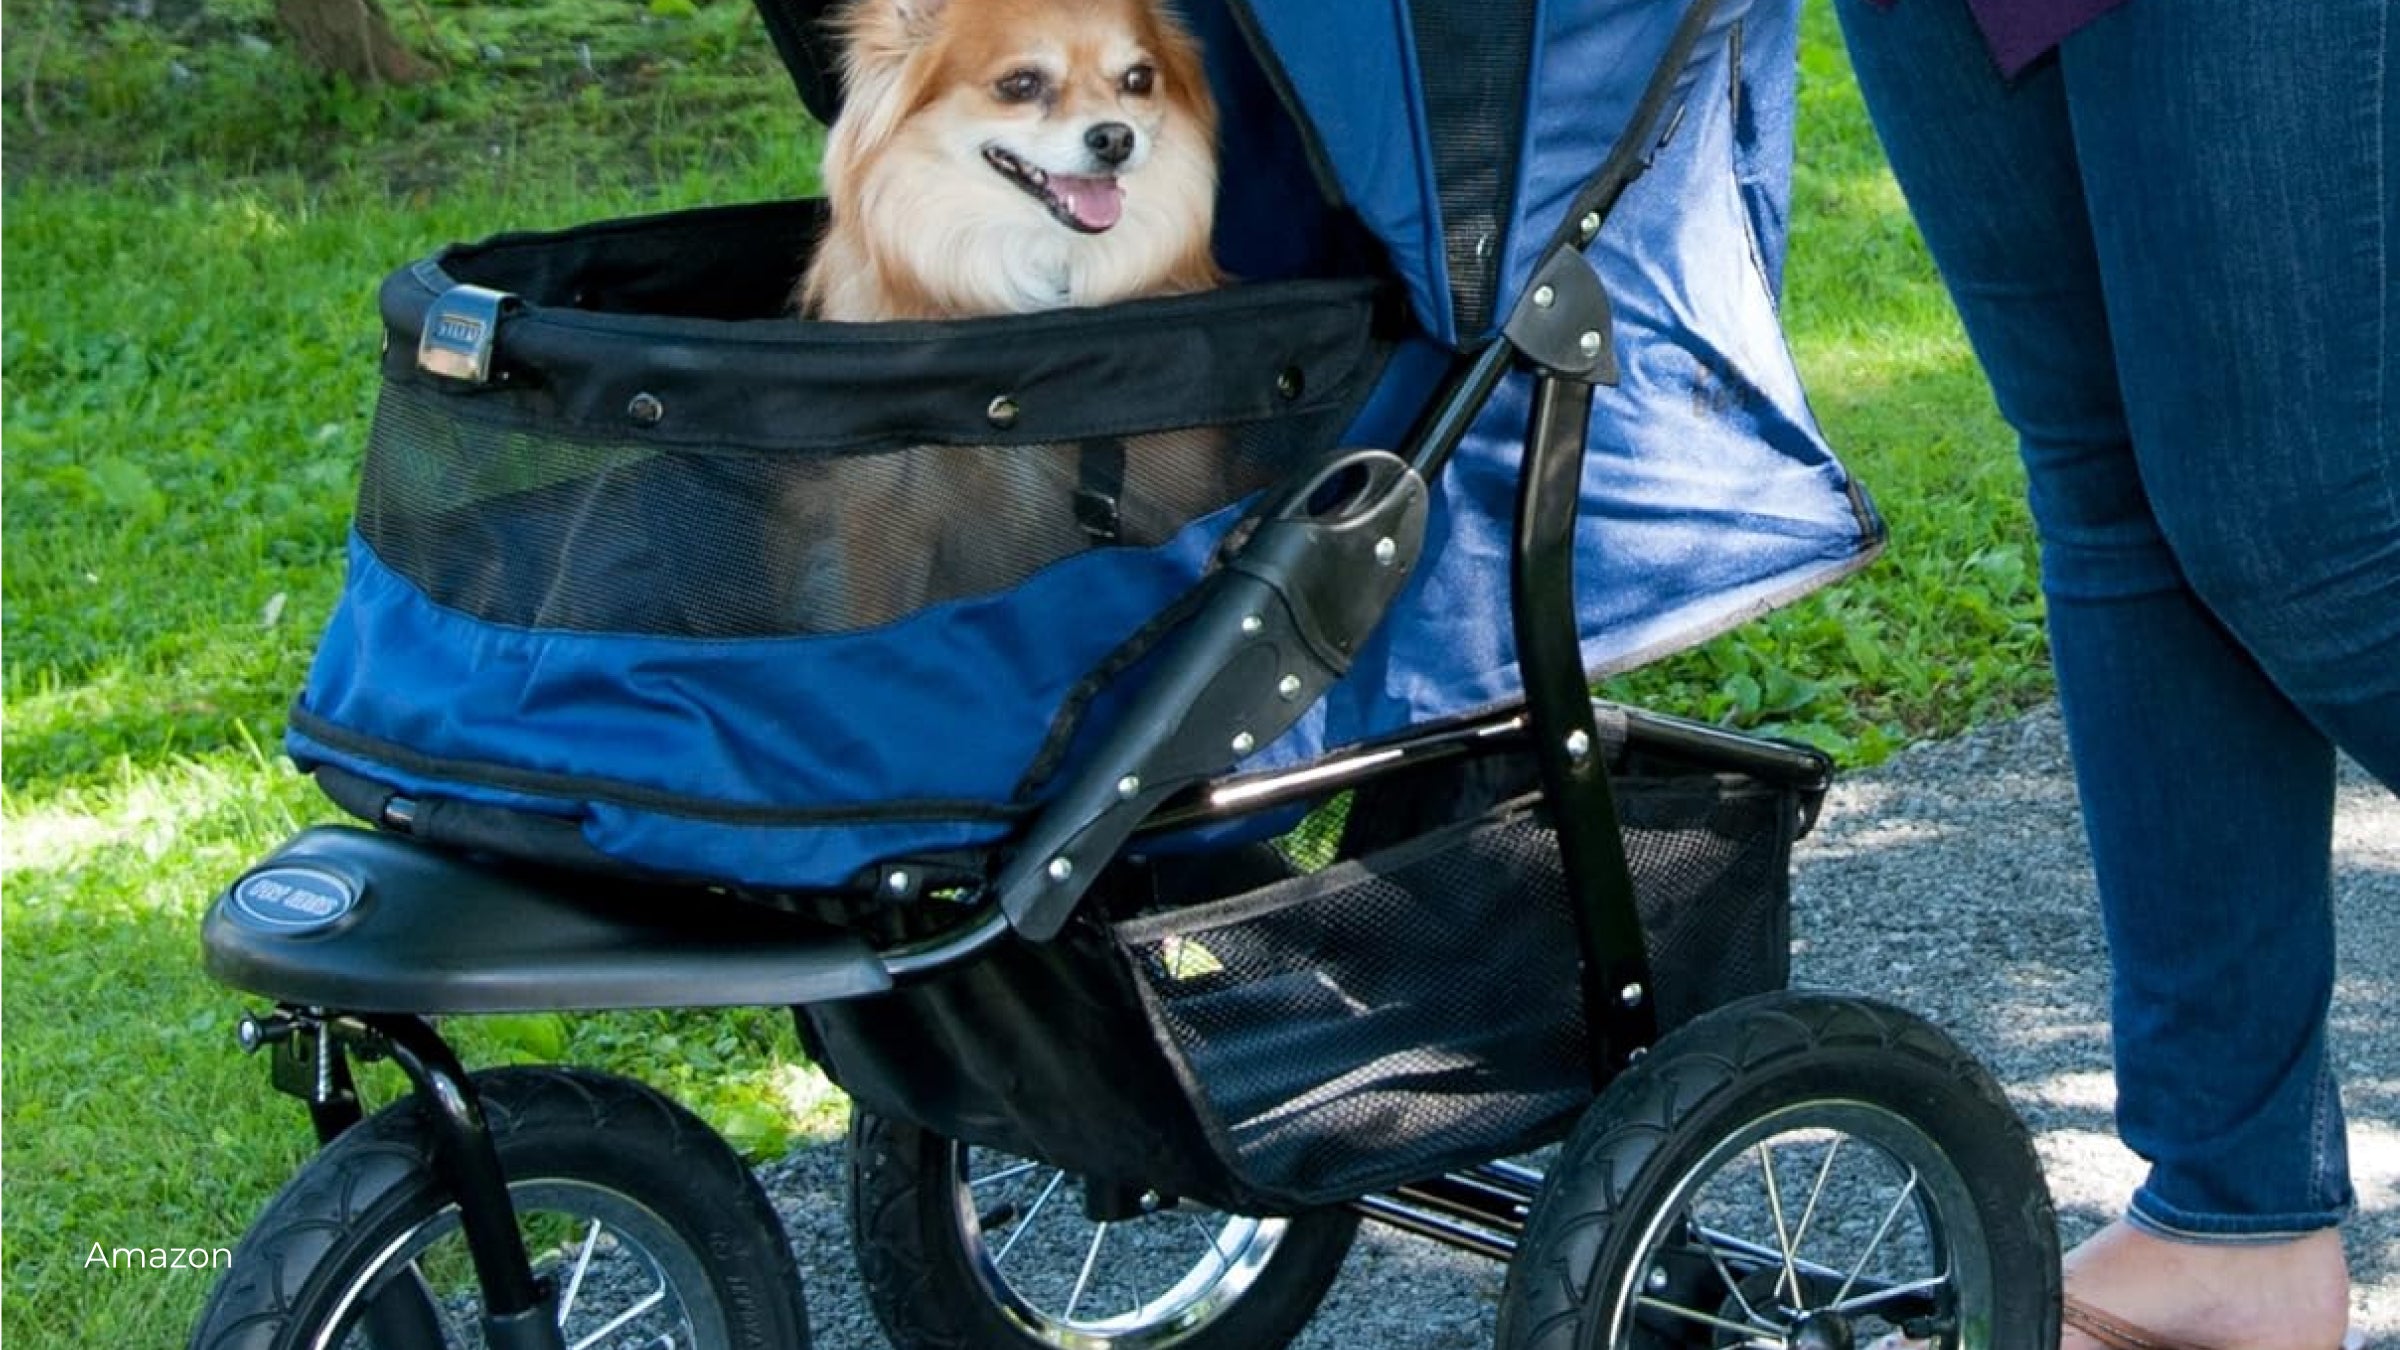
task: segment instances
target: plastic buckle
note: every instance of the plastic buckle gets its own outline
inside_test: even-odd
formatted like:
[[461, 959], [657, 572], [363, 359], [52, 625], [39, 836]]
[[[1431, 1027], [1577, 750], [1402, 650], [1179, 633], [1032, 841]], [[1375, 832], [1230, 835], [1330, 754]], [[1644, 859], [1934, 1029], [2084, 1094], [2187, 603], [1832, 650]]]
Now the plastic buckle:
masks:
[[417, 359], [419, 369], [431, 374], [478, 385], [488, 383], [500, 317], [517, 302], [514, 295], [462, 283], [440, 294], [428, 309], [424, 318]]

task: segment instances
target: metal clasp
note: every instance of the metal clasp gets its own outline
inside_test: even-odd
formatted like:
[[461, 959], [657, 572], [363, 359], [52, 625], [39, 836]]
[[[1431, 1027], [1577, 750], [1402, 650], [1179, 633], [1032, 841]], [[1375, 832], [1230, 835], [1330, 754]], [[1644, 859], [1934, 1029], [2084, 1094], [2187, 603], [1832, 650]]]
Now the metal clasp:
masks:
[[489, 383], [499, 320], [518, 300], [512, 294], [460, 283], [439, 295], [425, 313], [417, 358], [418, 368], [428, 373], [477, 385]]

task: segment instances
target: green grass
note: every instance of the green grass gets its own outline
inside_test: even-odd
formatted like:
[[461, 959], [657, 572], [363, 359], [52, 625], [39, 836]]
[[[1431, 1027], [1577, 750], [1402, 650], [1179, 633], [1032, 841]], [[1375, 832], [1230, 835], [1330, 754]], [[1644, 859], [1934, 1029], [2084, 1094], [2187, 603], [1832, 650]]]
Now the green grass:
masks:
[[[8, 1044], [0, 1069], [10, 1206], [0, 1313], [22, 1345], [174, 1345], [206, 1291], [200, 1278], [83, 1270], [89, 1245], [229, 1245], [308, 1147], [302, 1116], [229, 1041], [243, 1000], [205, 981], [195, 963], [198, 914], [220, 884], [299, 825], [335, 814], [279, 760], [280, 721], [338, 587], [341, 538], [373, 390], [374, 290], [384, 271], [447, 240], [686, 204], [795, 195], [811, 181], [811, 137], [747, 5], [531, 0], [391, 4], [401, 31], [452, 67], [438, 86], [382, 94], [323, 86], [244, 38], [272, 37], [268, 0], [161, 0], [147, 22], [100, 0], [6, 0], [5, 398], [5, 529], [0, 531], [0, 617], [6, 644], [0, 862]], [[2013, 456], [1868, 133], [1824, 15], [1811, 16], [1788, 320], [1821, 416], [1893, 525], [1890, 556], [1854, 581], [1615, 686], [1655, 706], [1814, 738], [1859, 763], [2046, 696], [2031, 551]], [[568, 1058], [629, 1071], [673, 1089], [757, 1152], [837, 1117], [818, 1096], [781, 1017], [513, 1018], [464, 1030], [474, 1061]]]

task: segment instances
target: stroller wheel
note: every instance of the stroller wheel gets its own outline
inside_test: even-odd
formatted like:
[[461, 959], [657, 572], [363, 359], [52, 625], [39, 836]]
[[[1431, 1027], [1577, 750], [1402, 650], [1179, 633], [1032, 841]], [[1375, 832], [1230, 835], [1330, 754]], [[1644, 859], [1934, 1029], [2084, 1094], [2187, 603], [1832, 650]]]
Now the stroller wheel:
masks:
[[[800, 1278], [781, 1224], [750, 1171], [719, 1136], [673, 1101], [638, 1083], [581, 1070], [521, 1068], [478, 1074], [476, 1081], [536, 1277], [549, 1281], [567, 1345], [671, 1345], [699, 1350], [806, 1350], [809, 1342]], [[455, 1205], [435, 1173], [433, 1143], [414, 1098], [401, 1100], [341, 1135], [294, 1176], [245, 1235], [189, 1343], [194, 1350], [481, 1350], [481, 1298]]]
[[2058, 1334], [2059, 1264], [2053, 1212], [2028, 1135], [1987, 1072], [1937, 1028], [1897, 1008], [1856, 998], [1778, 993], [1732, 1005], [1687, 1024], [1609, 1086], [1564, 1144], [1509, 1273], [1499, 1317], [1500, 1350], [1713, 1350], [1732, 1346], [1867, 1347], [1888, 1333], [1938, 1350], [2051, 1350]]
[[1298, 1333], [1321, 1301], [1356, 1235], [1357, 1217], [1345, 1211], [1317, 1211], [1289, 1218], [1250, 1218], [1177, 1202], [1124, 1222], [1098, 1223], [1086, 1217], [1083, 1184], [1058, 1168], [980, 1148], [858, 1110], [851, 1131], [851, 1222], [859, 1266], [874, 1311], [893, 1344], [906, 1350], [1273, 1350]]

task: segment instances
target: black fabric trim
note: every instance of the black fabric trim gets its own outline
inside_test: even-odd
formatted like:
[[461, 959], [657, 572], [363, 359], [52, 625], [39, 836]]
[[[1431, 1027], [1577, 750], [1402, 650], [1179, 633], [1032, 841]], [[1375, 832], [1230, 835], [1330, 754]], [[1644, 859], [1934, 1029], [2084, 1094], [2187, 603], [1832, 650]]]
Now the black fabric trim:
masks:
[[1196, 611], [1211, 590], [1210, 582], [1217, 573], [1213, 567], [1205, 577], [1123, 641], [1069, 691], [1042, 744], [1012, 794], [1012, 802], [1028, 805], [1048, 784], [1063, 763], [1091, 701], [1151, 651], [1160, 639]]
[[1336, 206], [1346, 205], [1346, 198], [1331, 156], [1279, 56], [1268, 43], [1258, 25], [1251, 0], [1226, 0], [1225, 9], [1243, 38], [1257, 66], [1297, 132], [1307, 162], [1325, 203]]
[[820, 121], [830, 124], [840, 110], [843, 95], [839, 67], [839, 48], [824, 23], [827, 13], [843, 0], [756, 0], [756, 6], [805, 107]]
[[949, 821], [1012, 823], [1025, 818], [1029, 809], [1019, 805], [965, 800], [917, 799], [838, 807], [802, 808], [752, 806], [705, 799], [606, 779], [551, 773], [483, 762], [436, 757], [333, 724], [296, 703], [289, 711], [290, 724], [306, 736], [336, 750], [384, 763], [410, 775], [482, 785], [570, 802], [601, 802], [716, 823], [764, 826], [802, 826]]
[[[871, 453], [918, 445], [1036, 445], [1201, 426], [1232, 427], [1346, 409], [1378, 375], [1391, 338], [1389, 291], [1372, 277], [1265, 282], [1115, 305], [961, 321], [858, 324], [801, 321], [782, 305], [822, 222], [822, 203], [809, 200], [686, 211], [458, 245], [392, 275], [382, 286], [386, 379], [454, 394], [459, 418], [702, 453]], [[440, 293], [461, 282], [505, 292], [522, 304], [499, 328], [492, 384], [473, 387], [417, 370], [415, 353], [427, 311]], [[989, 409], [1003, 395], [1017, 407], [1012, 422], [996, 427]], [[1287, 398], [1278, 384], [1296, 366], [1304, 393]], [[628, 415], [636, 395], [648, 395], [652, 419]]]

